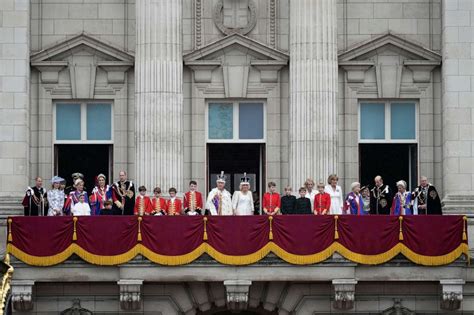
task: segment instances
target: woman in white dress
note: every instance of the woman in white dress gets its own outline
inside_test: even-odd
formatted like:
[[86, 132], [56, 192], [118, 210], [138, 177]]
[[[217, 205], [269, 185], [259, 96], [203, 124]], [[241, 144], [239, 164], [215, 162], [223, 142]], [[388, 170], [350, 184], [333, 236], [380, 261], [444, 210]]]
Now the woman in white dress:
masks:
[[51, 180], [52, 184], [52, 190], [47, 191], [47, 196], [49, 208], [48, 211], [48, 216], [59, 216], [63, 215], [63, 209], [65, 197], [64, 191], [60, 189], [61, 182], [65, 180], [64, 179], [55, 175]]
[[337, 186], [338, 180], [338, 176], [335, 174], [331, 174], [328, 178], [328, 185], [325, 186], [325, 192], [327, 192], [331, 197], [331, 203], [330, 212], [328, 213], [335, 215], [339, 215], [343, 213], [343, 193], [341, 188], [338, 184]]
[[252, 193], [250, 190], [250, 186], [249, 179], [244, 172], [244, 177], [241, 178], [240, 191], [235, 191], [233, 195], [232, 200], [233, 210], [235, 215], [253, 215], [254, 205]]

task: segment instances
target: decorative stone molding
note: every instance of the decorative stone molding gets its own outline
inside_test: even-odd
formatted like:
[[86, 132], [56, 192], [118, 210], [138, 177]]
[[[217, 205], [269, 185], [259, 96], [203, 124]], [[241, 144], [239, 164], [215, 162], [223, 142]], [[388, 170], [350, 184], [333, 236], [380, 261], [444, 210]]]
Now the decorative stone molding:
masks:
[[127, 280], [120, 280], [116, 283], [120, 286], [120, 305], [123, 310], [136, 310], [140, 309], [141, 305], [141, 287], [143, 284], [143, 280], [131, 280], [125, 279]]
[[341, 67], [347, 72], [347, 82], [350, 83], [363, 83], [365, 79], [365, 74], [367, 70], [374, 66], [374, 62], [372, 61], [359, 61], [355, 60], [357, 61], [348, 61], [340, 62], [339, 65]]
[[194, 28], [195, 36], [195, 49], [199, 49], [201, 47], [202, 43], [202, 0], [195, 0], [194, 4], [195, 16], [195, 24]]
[[90, 311], [82, 307], [81, 306], [80, 301], [79, 299], [75, 299], [74, 301], [73, 299], [73, 303], [72, 307], [65, 310], [60, 313], [62, 315], [90, 315], [94, 314]]
[[460, 309], [463, 298], [463, 286], [465, 283], [465, 281], [461, 279], [448, 279], [444, 280], [439, 280], [442, 287], [442, 294], [441, 299], [440, 308], [446, 310], [451, 310], [449, 311]]
[[31, 62], [31, 66], [37, 69], [40, 73], [40, 79], [43, 84], [54, 84], [58, 83], [59, 77], [59, 72], [67, 67], [68, 65], [67, 61], [44, 61], [40, 62]]
[[213, 19], [216, 26], [220, 31], [226, 35], [230, 35], [236, 33], [244, 35], [248, 34], [255, 26], [257, 21], [256, 6], [253, 0], [248, 0], [248, 6], [249, 16], [248, 21], [246, 25], [242, 27], [234, 26], [230, 26], [224, 25], [224, 5], [223, 0], [219, 0], [215, 5]]
[[210, 83], [212, 79], [212, 71], [221, 65], [221, 61], [219, 60], [199, 60], [195, 61], [192, 61], [184, 63], [194, 71], [194, 81], [197, 83]]
[[429, 83], [431, 80], [431, 72], [442, 63], [440, 61], [418, 60], [405, 60], [404, 65], [413, 72], [413, 83]]
[[225, 280], [224, 285], [226, 288], [227, 306], [229, 310], [234, 311], [244, 310], [248, 308], [249, 292], [249, 288], [252, 283], [250, 280]]
[[256, 68], [260, 71], [261, 78], [261, 82], [264, 83], [274, 83], [278, 82], [278, 71], [283, 67], [287, 65], [286, 61], [263, 60], [252, 60], [251, 65]]
[[29, 311], [33, 309], [33, 297], [32, 299], [33, 292], [33, 288], [35, 281], [31, 280], [11, 280], [11, 299], [13, 307], [16, 311], [23, 312]]
[[273, 48], [277, 47], [276, 46], [276, 31], [277, 27], [276, 20], [277, 16], [276, 7], [276, 0], [270, 0], [269, 7], [269, 45]]
[[394, 305], [391, 307], [381, 312], [381, 315], [415, 315], [415, 312], [412, 311], [407, 308], [402, 306], [402, 300], [400, 299], [394, 299]]
[[354, 308], [355, 292], [355, 285], [359, 282], [354, 279], [334, 279], [332, 282], [334, 289], [335, 294], [334, 298], [334, 302], [333, 304], [335, 309], [344, 310], [348, 310]]
[[107, 76], [108, 84], [123, 84], [125, 81], [125, 75], [129, 68], [133, 66], [133, 62], [124, 62], [106, 61], [102, 61], [97, 63], [97, 65], [105, 71], [107, 72]]

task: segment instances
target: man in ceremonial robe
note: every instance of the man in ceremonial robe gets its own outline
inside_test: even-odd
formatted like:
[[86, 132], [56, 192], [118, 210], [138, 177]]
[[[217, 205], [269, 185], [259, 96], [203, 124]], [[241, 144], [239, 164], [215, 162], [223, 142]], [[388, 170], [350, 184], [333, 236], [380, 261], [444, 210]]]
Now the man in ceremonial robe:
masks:
[[442, 215], [441, 203], [439, 195], [436, 189], [433, 185], [429, 183], [427, 177], [421, 175], [420, 180], [420, 186], [418, 186], [412, 194], [413, 200], [413, 214]]
[[135, 201], [135, 188], [133, 182], [127, 180], [127, 173], [124, 171], [119, 171], [119, 181], [115, 182], [112, 187], [113, 215], [133, 215], [134, 211]]
[[223, 170], [220, 175], [217, 175], [216, 188], [212, 189], [208, 196], [207, 203], [207, 208], [211, 215], [233, 215], [232, 201], [230, 193], [225, 189], [226, 176], [225, 176]]
[[374, 178], [375, 186], [371, 189], [370, 200], [370, 214], [374, 214], [389, 215], [390, 213], [391, 206], [393, 195], [391, 190], [389, 186], [384, 184], [381, 176], [377, 176]]
[[198, 214], [202, 214], [203, 204], [202, 195], [201, 193], [197, 191], [197, 182], [193, 180], [189, 182], [189, 191], [184, 194], [184, 209], [186, 214], [191, 214], [189, 215]]
[[48, 211], [47, 202], [47, 194], [46, 189], [42, 188], [43, 183], [42, 178], [38, 177], [35, 180], [35, 187], [28, 187], [22, 202], [24, 209], [24, 216], [46, 216]]

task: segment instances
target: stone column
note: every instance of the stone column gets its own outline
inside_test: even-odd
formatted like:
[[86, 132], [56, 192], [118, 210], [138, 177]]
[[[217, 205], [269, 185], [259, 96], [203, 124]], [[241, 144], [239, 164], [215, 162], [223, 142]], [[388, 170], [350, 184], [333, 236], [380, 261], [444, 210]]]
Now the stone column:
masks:
[[[30, 79], [29, 54], [30, 50], [29, 35], [30, 1], [14, 0], [1, 0], [0, 5], [0, 59], [0, 197], [16, 197], [24, 192], [29, 182], [28, 165], [30, 161], [29, 150], [29, 115], [30, 111], [29, 102], [29, 89]], [[32, 174], [33, 178], [41, 174]]]
[[337, 35], [336, 0], [290, 0], [290, 77], [289, 142], [290, 147], [289, 162], [289, 173], [290, 183], [295, 189], [303, 184], [307, 177], [312, 177], [316, 180], [321, 179], [326, 179], [330, 173], [337, 173], [337, 109], [336, 104], [337, 82]]
[[157, 185], [165, 189], [176, 187], [178, 191], [182, 193], [183, 169], [183, 140], [183, 87], [182, 32], [182, 0], [136, 0], [136, 45], [135, 78], [136, 107], [135, 114], [136, 156], [135, 165], [137, 185], [144, 185], [150, 190]]
[[472, 211], [472, 203], [474, 199], [474, 139], [473, 135], [474, 127], [474, 109], [473, 105], [474, 97], [474, 36], [474, 7], [471, 1], [454, 1], [444, 0], [442, 4], [442, 55], [443, 59], [442, 70], [442, 154], [443, 186], [445, 211], [460, 213]]

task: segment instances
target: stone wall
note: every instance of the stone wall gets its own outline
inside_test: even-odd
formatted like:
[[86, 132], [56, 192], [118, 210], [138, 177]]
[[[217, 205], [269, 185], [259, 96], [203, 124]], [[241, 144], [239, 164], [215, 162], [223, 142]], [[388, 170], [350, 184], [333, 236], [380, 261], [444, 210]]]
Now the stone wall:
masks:
[[29, 110], [29, 82], [30, 78], [29, 61], [30, 52], [29, 47], [30, 42], [28, 34], [30, 23], [29, 17], [30, 11], [30, 2], [26, 0], [6, 0], [0, 2], [0, 196], [18, 195], [23, 192], [28, 181], [29, 170], [30, 128], [28, 121], [30, 115]]
[[455, 1], [443, 1], [442, 12], [442, 29], [443, 39], [442, 48], [443, 56], [442, 79], [442, 130], [443, 140], [442, 144], [443, 162], [443, 183], [447, 195], [473, 195], [474, 189], [474, 89], [474, 1]]

